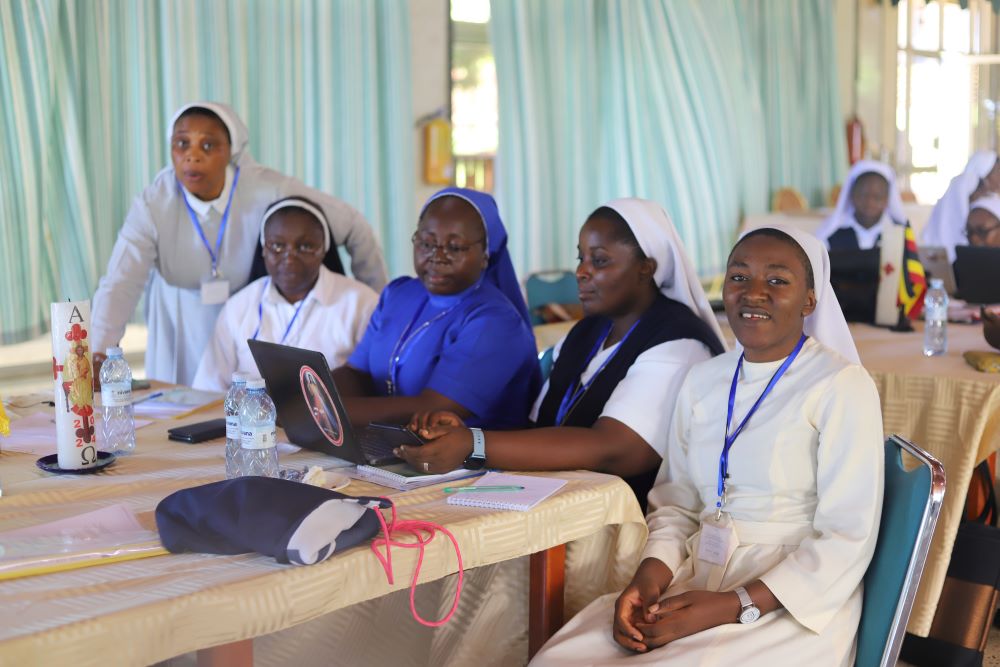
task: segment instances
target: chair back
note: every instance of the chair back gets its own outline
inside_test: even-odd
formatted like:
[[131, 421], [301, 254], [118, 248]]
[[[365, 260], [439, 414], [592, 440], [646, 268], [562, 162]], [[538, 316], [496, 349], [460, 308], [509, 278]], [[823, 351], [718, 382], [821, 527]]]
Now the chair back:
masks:
[[554, 364], [554, 347], [550, 346], [545, 349], [538, 354], [538, 358], [543, 382], [548, 379]]
[[[892, 435], [885, 441], [885, 486], [880, 528], [874, 555], [865, 576], [863, 609], [858, 631], [856, 667], [892, 666], [896, 664], [915, 596], [940, 510], [945, 488], [944, 466], [932, 456], [898, 435]], [[902, 456], [904, 450], [918, 461], [918, 466], [908, 471], [904, 468]]]
[[527, 304], [533, 320], [533, 324], [543, 323], [537, 313], [538, 309], [549, 304], [579, 304], [576, 277], [574, 271], [564, 270], [554, 270], [533, 273], [528, 276], [525, 285], [527, 297]]
[[809, 204], [805, 197], [797, 190], [791, 187], [786, 187], [778, 189], [773, 195], [771, 202], [771, 210], [777, 212], [791, 213], [805, 211], [809, 209]]

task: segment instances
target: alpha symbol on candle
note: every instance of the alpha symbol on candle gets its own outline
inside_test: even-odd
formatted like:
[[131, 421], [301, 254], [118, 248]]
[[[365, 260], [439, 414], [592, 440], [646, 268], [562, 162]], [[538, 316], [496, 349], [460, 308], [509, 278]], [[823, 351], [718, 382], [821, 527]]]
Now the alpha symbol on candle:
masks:
[[78, 308], [75, 305], [68, 321], [69, 323], [73, 323], [74, 321], [83, 323], [84, 319]]

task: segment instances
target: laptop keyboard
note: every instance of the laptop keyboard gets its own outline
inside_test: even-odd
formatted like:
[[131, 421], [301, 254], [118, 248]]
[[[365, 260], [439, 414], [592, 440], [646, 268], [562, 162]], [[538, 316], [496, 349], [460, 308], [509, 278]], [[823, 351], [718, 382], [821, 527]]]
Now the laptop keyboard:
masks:
[[383, 434], [375, 430], [368, 428], [364, 428], [357, 431], [357, 436], [358, 442], [365, 457], [370, 463], [375, 464], [398, 460], [393, 451], [395, 445], [386, 439]]

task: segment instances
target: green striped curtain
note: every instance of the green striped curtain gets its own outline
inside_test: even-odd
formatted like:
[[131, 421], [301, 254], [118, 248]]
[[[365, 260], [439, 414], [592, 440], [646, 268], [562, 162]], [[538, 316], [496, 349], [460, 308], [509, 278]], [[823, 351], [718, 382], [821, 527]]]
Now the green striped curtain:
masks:
[[87, 298], [92, 294], [131, 201], [169, 160], [166, 142], [167, 122], [176, 108], [189, 100], [210, 99], [230, 103], [250, 127], [251, 153], [263, 164], [295, 176], [354, 205], [365, 214], [380, 235], [392, 274], [409, 269], [408, 233], [412, 225], [414, 196], [408, 5], [400, 0], [24, 0], [0, 3], [0, 197], [0, 343], [13, 343], [45, 332], [50, 301], [64, 297]]
[[721, 271], [743, 214], [766, 211], [772, 191], [785, 185], [799, 188], [816, 202], [839, 179], [846, 165], [839, 120], [831, 3], [820, 0], [714, 0], [703, 2], [660, 0], [492, 0], [491, 32], [499, 87], [498, 199], [510, 231], [510, 246], [520, 272], [575, 265], [577, 232], [589, 212], [614, 197], [637, 196], [659, 201], [667, 208], [701, 274], [708, 275]]

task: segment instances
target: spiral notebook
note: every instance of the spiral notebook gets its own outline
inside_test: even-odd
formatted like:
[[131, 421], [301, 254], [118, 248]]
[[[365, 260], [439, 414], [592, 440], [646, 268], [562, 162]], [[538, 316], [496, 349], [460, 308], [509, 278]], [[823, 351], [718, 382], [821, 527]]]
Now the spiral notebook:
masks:
[[470, 486], [523, 486], [522, 490], [455, 493], [447, 498], [447, 504], [510, 510], [525, 511], [531, 509], [553, 494], [566, 484], [566, 480], [547, 477], [540, 477], [489, 472]]

